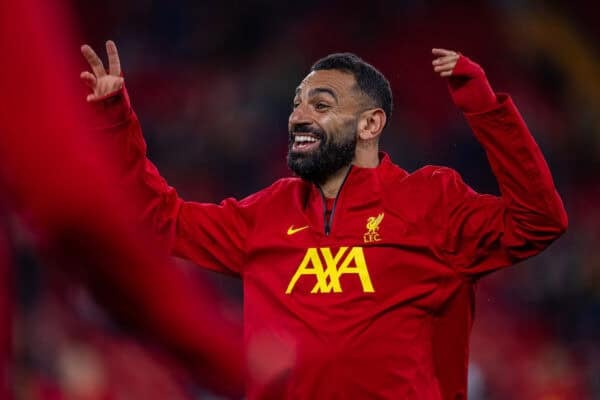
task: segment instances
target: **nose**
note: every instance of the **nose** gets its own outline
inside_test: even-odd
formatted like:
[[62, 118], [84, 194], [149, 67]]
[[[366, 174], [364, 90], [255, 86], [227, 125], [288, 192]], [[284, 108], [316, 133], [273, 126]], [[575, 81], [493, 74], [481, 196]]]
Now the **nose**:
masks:
[[308, 107], [301, 103], [293, 109], [289, 117], [289, 127], [301, 124], [311, 124], [312, 120], [309, 113]]

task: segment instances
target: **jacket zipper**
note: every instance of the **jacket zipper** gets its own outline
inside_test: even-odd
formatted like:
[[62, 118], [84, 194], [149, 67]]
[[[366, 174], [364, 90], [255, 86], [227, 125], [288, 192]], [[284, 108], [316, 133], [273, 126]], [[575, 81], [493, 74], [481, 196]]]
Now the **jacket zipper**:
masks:
[[320, 186], [317, 185], [323, 201], [324, 211], [323, 210], [324, 226], [324, 231], [326, 236], [329, 236], [337, 203], [339, 197], [343, 187], [349, 175], [352, 168], [351, 164], [342, 182], [334, 200], [329, 218], [327, 218], [327, 200]]

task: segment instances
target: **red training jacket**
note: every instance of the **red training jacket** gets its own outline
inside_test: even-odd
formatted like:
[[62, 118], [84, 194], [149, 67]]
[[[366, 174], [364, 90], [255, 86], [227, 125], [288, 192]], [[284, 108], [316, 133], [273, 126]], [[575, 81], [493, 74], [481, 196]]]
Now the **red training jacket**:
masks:
[[124, 90], [99, 105], [119, 143], [126, 183], [144, 195], [143, 215], [165, 239], [175, 255], [187, 258], [203, 267], [240, 276], [244, 283], [244, 329], [247, 369], [247, 394], [249, 399], [466, 399], [468, 338], [472, 322], [473, 284], [478, 277], [539, 253], [566, 230], [567, 217], [544, 158], [509, 96], [498, 93], [498, 105], [488, 112], [464, 114], [478, 139], [484, 147], [503, 196], [480, 195], [467, 186], [455, 170], [428, 165], [411, 174], [398, 167], [383, 153], [378, 168], [351, 167], [328, 219], [324, 218], [325, 200], [317, 186], [297, 178], [280, 179], [269, 187], [240, 201], [229, 198], [218, 205], [183, 201], [146, 158], [146, 149], [137, 120]]

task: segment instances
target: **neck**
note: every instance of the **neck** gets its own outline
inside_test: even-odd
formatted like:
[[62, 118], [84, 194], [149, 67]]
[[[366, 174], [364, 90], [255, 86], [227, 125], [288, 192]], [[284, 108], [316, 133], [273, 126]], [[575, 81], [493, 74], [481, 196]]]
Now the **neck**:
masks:
[[359, 140], [356, 147], [355, 152], [355, 156], [353, 162], [353, 164], [359, 167], [364, 168], [374, 168], [378, 166], [380, 161], [379, 156], [378, 142], [375, 138], [371, 140]]
[[[378, 149], [378, 143], [375, 139], [368, 141], [359, 141], [355, 150], [355, 156], [351, 164], [362, 168], [375, 168], [380, 164]], [[342, 168], [327, 178], [324, 182], [318, 184], [326, 198], [335, 198], [338, 194], [351, 166], [349, 165]]]
[[323, 183], [319, 184], [324, 196], [327, 198], [335, 198], [338, 194], [343, 183], [348, 173], [351, 166], [349, 165], [340, 169], [336, 172], [327, 178]]

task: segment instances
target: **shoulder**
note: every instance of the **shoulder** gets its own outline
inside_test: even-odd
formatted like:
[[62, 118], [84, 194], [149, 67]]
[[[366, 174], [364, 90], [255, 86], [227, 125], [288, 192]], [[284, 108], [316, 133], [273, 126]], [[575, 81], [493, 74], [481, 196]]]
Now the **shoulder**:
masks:
[[410, 175], [416, 184], [427, 184], [430, 188], [442, 190], [448, 189], [453, 186], [458, 186], [465, 185], [459, 172], [447, 166], [427, 165], [415, 171]]
[[430, 165], [426, 165], [412, 172], [408, 172], [393, 162], [386, 153], [381, 164], [381, 170], [380, 175], [385, 184], [390, 184], [413, 187], [416, 185], [424, 185], [429, 187], [433, 184], [443, 184], [443, 183], [457, 180], [462, 181], [459, 173], [453, 169], [445, 166]]
[[427, 165], [409, 173], [404, 170], [392, 163], [386, 174], [386, 182], [403, 189], [410, 190], [425, 189], [430, 192], [443, 188], [450, 184], [464, 184], [460, 175], [457, 171], [449, 167], [433, 165]]
[[305, 187], [308, 183], [297, 177], [287, 177], [285, 178], [281, 178], [277, 180], [269, 186], [255, 193], [253, 196], [257, 196], [261, 198], [268, 198], [270, 197], [289, 193]]
[[392, 184], [387, 187], [394, 187], [394, 190], [386, 191], [391, 205], [395, 208], [402, 209], [411, 214], [418, 219], [425, 217], [442, 209], [447, 207], [457, 199], [462, 197], [467, 192], [472, 191], [468, 185], [463, 181], [459, 173], [455, 170], [445, 166], [427, 165], [403, 176], [396, 178]]
[[307, 184], [299, 178], [291, 177], [279, 179], [270, 185], [240, 200], [240, 205], [250, 206], [268, 203], [268, 202], [281, 196], [286, 196], [300, 189]]

